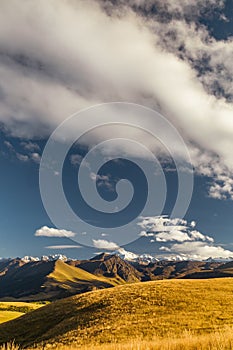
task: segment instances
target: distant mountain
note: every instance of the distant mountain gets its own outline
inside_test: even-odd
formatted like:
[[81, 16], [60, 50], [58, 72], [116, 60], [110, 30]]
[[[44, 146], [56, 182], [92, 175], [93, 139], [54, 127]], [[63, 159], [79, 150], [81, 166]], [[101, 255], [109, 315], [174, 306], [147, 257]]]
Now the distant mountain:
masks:
[[112, 255], [103, 253], [89, 260], [79, 261], [70, 261], [66, 263], [81, 268], [86, 271], [87, 271], [98, 276], [103, 276], [109, 278], [115, 278], [119, 283], [123, 283], [127, 282], [128, 283], [138, 282], [142, 279], [142, 274], [138, 271], [128, 262], [122, 259], [117, 255]]
[[219, 268], [223, 264], [219, 262], [209, 262], [187, 261], [157, 261], [157, 262], [146, 264], [138, 262], [132, 262], [132, 264], [142, 275], [142, 281], [146, 281], [166, 279], [176, 278], [192, 278], [197, 274], [201, 275], [204, 273], [210, 277], [219, 277], [215, 275], [212, 276], [213, 272]]
[[129, 261], [123, 259], [116, 254], [102, 253], [88, 260], [72, 260], [68, 259], [64, 256], [43, 257], [39, 259], [31, 257], [4, 260], [0, 260], [0, 300], [20, 300], [24, 301], [43, 300], [53, 300], [76, 294], [82, 293], [96, 289], [112, 287], [121, 284], [167, 279], [200, 279], [226, 277], [233, 277], [233, 262], [229, 262], [225, 263], [209, 259], [209, 261], [177, 261], [161, 260], [148, 256], [141, 256], [133, 255], [123, 249], [120, 254], [134, 259]]
[[18, 258], [14, 259], [6, 259], [0, 260], [0, 277], [11, 271], [15, 271], [18, 268], [24, 265], [24, 263], [21, 258]]
[[208, 270], [206, 268], [205, 270], [188, 273], [183, 277], [185, 278], [198, 279], [217, 278], [229, 277], [233, 277], [233, 261], [222, 264], [223, 263], [215, 263], [216, 265], [215, 267], [212, 263], [209, 265], [213, 267], [212, 268]]
[[1, 271], [0, 280], [0, 298], [7, 300], [52, 300], [88, 291], [95, 289], [112, 287], [118, 283], [113, 280], [107, 279], [103, 277], [98, 277], [83, 270], [69, 265], [59, 260], [55, 261], [37, 261], [25, 263], [25, 262], [18, 260], [8, 261], [8, 267], [6, 261], [4, 264], [0, 264]]

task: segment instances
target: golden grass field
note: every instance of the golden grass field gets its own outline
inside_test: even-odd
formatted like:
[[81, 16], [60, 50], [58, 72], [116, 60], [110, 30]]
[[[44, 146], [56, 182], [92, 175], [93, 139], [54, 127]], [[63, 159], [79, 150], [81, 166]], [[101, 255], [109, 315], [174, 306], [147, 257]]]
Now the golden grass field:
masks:
[[[29, 350], [53, 349], [60, 350], [233, 350], [233, 328], [229, 328], [228, 330], [216, 332], [200, 336], [194, 335], [188, 332], [179, 338], [172, 337], [168, 337], [151, 341], [140, 341], [135, 340], [127, 343], [122, 343], [104, 344], [97, 346], [72, 346], [60, 345], [54, 344], [54, 346], [50, 346], [50, 344], [41, 348], [37, 347], [30, 348]], [[19, 346], [9, 344], [0, 348], [0, 350], [20, 350]]]
[[22, 344], [27, 348], [69, 350], [75, 349], [90, 350], [148, 350], [152, 349], [165, 350], [208, 350], [233, 349], [233, 278], [224, 278], [220, 279], [196, 280], [169, 280], [122, 285], [114, 288], [99, 290], [79, 295], [55, 302], [12, 321], [0, 325], [0, 343], [14, 341]]
[[44, 305], [42, 304], [36, 303], [16, 302], [6, 302], [0, 301], [0, 323], [6, 322], [21, 316], [28, 312], [35, 310]]
[[[172, 337], [166, 337], [162, 339], [158, 339], [150, 341], [140, 341], [135, 340], [127, 343], [121, 344], [111, 344], [95, 346], [91, 346], [91, 350], [233, 350], [233, 328], [230, 329], [205, 335], [197, 336], [190, 333], [184, 333], [182, 337], [178, 338]], [[90, 350], [90, 346], [73, 347], [71, 346], [62, 346], [60, 347], [56, 347], [57, 350]]]

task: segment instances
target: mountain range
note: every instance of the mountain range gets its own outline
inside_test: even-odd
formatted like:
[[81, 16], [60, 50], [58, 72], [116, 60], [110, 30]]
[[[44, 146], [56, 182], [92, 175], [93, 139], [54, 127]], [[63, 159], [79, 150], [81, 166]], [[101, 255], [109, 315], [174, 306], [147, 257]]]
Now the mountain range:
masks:
[[115, 254], [102, 253], [88, 260], [80, 260], [58, 259], [51, 260], [49, 259], [30, 261], [21, 258], [2, 260], [0, 262], [0, 300], [16, 300], [27, 301], [54, 300], [77, 294], [94, 290], [113, 287], [122, 284], [168, 279], [199, 279], [225, 277], [233, 277], [233, 262], [229, 262], [225, 263], [213, 261], [156, 261], [152, 262], [138, 261], [127, 261]]

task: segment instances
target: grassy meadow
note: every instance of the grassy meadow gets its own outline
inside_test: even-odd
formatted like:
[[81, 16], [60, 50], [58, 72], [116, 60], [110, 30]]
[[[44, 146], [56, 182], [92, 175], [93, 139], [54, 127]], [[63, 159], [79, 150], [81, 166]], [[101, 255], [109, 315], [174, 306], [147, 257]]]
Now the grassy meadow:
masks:
[[39, 303], [16, 302], [8, 302], [0, 301], [0, 324], [19, 317], [29, 312], [37, 309], [43, 306], [43, 304]]
[[57, 301], [12, 321], [0, 325], [0, 344], [9, 343], [13, 341], [28, 349], [39, 349], [48, 348], [62, 350], [75, 349], [90, 350], [126, 350], [130, 349], [141, 350], [151, 349], [166, 350], [202, 350], [233, 349], [233, 278], [224, 278], [220, 279], [196, 280], [167, 280], [123, 285], [108, 289], [94, 291]]

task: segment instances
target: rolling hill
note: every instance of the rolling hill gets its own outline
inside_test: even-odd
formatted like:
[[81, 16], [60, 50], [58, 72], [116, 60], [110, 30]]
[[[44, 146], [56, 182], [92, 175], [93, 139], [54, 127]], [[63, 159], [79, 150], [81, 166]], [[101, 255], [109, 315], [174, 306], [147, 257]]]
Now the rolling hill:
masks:
[[152, 340], [156, 337], [163, 337], [175, 335], [177, 337], [188, 331], [194, 334], [204, 334], [233, 325], [233, 303], [232, 298], [233, 278], [225, 279], [191, 280], [169, 280], [121, 285], [114, 288], [95, 291], [59, 300], [12, 321], [0, 325], [0, 344], [13, 340], [24, 346], [29, 346], [35, 343], [51, 343], [55, 348], [59, 344], [90, 344], [94, 345], [112, 342], [128, 342], [132, 340]]

